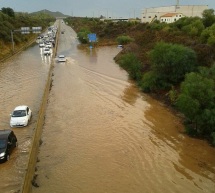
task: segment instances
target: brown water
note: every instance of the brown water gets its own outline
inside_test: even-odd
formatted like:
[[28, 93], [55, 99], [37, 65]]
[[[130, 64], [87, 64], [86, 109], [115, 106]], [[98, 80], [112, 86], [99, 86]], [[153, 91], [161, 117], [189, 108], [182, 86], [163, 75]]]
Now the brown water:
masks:
[[33, 116], [30, 122], [29, 126], [22, 128], [13, 128], [13, 130], [16, 135], [18, 139], [18, 148], [12, 153], [9, 161], [0, 165], [0, 173], [1, 177], [0, 184], [0, 192], [5, 193], [18, 192], [22, 183], [23, 183], [23, 179], [28, 160], [29, 150], [31, 144], [32, 136], [37, 118], [37, 114], [39, 110], [44, 88], [46, 83], [48, 72], [50, 64], [50, 60], [47, 56], [46, 59], [42, 56], [38, 45], [33, 45], [33, 46], [14, 57], [8, 61], [0, 64], [0, 102], [1, 106], [0, 127], [1, 130], [10, 128], [9, 124], [10, 118], [10, 114], [16, 106], [21, 105], [28, 105], [31, 109], [33, 113]]
[[95, 48], [91, 51], [77, 49], [77, 43], [74, 32], [68, 27], [63, 25], [66, 31], [60, 38], [58, 53], [67, 55], [68, 62], [64, 64], [55, 64], [53, 75], [53, 85], [50, 93], [43, 132], [41, 145], [37, 163], [36, 182], [40, 187], [33, 187], [33, 193], [144, 193], [203, 193], [215, 193], [215, 149], [209, 146], [206, 142], [190, 138], [183, 134], [183, 127], [179, 119], [162, 104], [141, 93], [134, 84], [128, 80], [127, 73], [114, 63], [113, 57], [120, 51], [114, 47]]

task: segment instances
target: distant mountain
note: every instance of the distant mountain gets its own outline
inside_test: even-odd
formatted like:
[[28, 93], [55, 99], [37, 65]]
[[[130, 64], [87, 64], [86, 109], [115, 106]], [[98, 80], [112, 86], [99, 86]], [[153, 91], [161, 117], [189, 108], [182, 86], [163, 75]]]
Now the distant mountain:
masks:
[[71, 17], [68, 15], [64, 15], [63, 13], [59, 12], [53, 12], [45, 9], [37, 12], [30, 13], [33, 14], [37, 14], [42, 13], [47, 14], [54, 17]]

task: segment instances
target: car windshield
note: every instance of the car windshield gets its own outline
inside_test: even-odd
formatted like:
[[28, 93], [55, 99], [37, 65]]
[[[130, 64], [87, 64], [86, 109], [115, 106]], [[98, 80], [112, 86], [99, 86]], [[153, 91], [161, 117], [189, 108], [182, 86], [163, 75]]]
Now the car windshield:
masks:
[[2, 149], [6, 148], [6, 144], [7, 144], [5, 139], [0, 139], [0, 149]]
[[22, 117], [26, 116], [26, 111], [24, 110], [15, 110], [12, 115], [12, 117]]

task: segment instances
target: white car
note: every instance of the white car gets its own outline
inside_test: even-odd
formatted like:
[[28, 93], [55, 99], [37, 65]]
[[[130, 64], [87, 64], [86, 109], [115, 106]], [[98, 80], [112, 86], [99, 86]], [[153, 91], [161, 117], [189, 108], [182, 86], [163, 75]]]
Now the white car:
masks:
[[51, 55], [51, 49], [47, 47], [45, 47], [44, 50], [43, 54], [44, 52], [44, 55]]
[[11, 115], [10, 124], [11, 127], [22, 127], [27, 126], [31, 118], [32, 114], [32, 112], [28, 106], [24, 105], [20, 106], [17, 106], [14, 110]]
[[51, 43], [47, 43], [46, 42], [45, 47], [52, 48], [52, 44]]
[[64, 55], [59, 55], [58, 58], [58, 62], [66, 62], [66, 59]]
[[40, 43], [39, 46], [40, 47], [45, 47], [45, 44], [44, 43]]

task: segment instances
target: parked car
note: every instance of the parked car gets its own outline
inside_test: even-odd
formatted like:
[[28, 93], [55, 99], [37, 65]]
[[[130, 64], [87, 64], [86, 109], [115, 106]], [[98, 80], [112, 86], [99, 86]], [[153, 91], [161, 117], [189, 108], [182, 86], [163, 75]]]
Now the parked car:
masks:
[[57, 62], [66, 62], [66, 59], [64, 55], [59, 55], [57, 60], [59, 61]]
[[11, 127], [22, 127], [27, 126], [31, 118], [32, 114], [32, 112], [28, 106], [24, 105], [20, 106], [17, 106], [14, 110], [11, 115], [10, 124]]
[[16, 137], [13, 131], [8, 129], [6, 130], [0, 130], [0, 161], [3, 162], [8, 161], [10, 158], [10, 156], [14, 148], [18, 146], [17, 138]]

